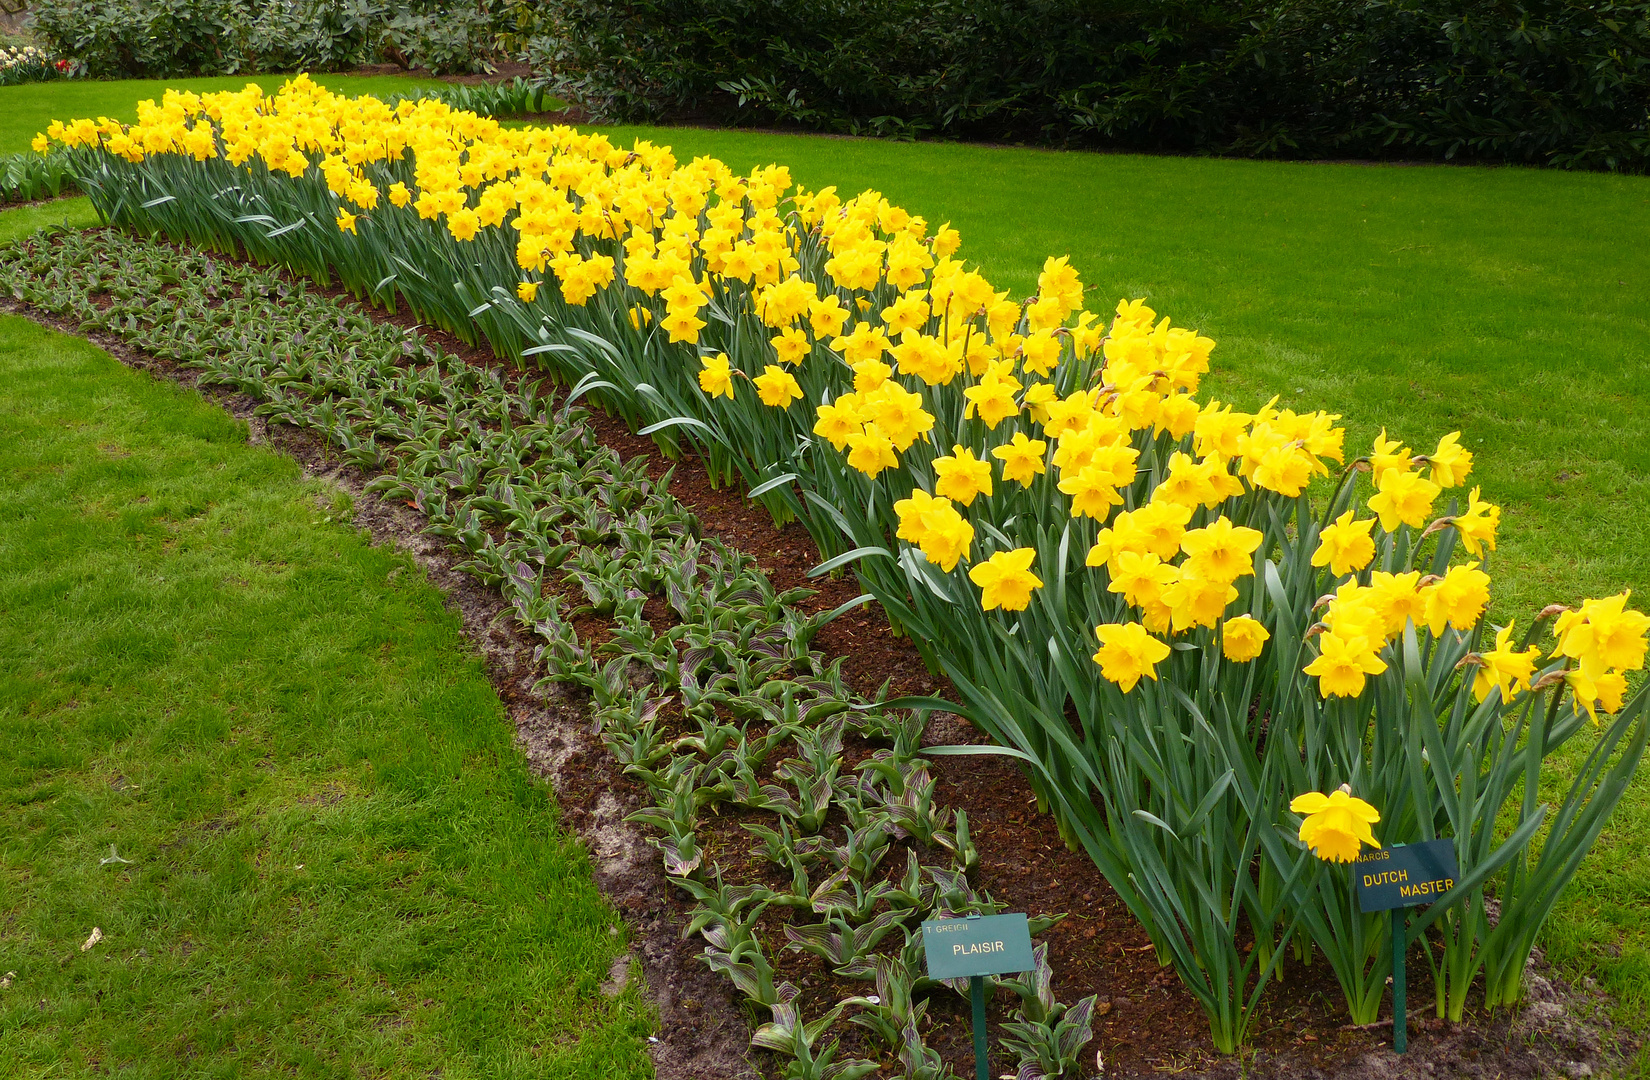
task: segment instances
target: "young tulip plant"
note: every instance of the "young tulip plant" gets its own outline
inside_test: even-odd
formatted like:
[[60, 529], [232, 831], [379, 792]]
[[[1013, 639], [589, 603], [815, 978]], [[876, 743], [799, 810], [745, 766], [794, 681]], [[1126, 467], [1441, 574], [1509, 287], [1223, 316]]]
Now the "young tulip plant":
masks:
[[[1473, 461], [1453, 432], [1422, 456], [1383, 436], [1330, 483], [1345, 441], [1336, 416], [1264, 406], [1251, 412], [1195, 397], [1215, 343], [1127, 300], [1108, 322], [1083, 309], [1084, 285], [1066, 258], [1047, 260], [1034, 296], [1019, 304], [955, 257], [961, 240], [880, 197], [795, 190], [780, 166], [741, 176], [711, 158], [680, 165], [667, 150], [640, 142], [632, 151], [566, 128], [516, 131], [436, 103], [344, 99], [298, 79], [277, 94], [169, 95], [132, 126], [80, 120], [47, 131], [107, 220], [285, 263], [388, 304], [399, 295], [424, 317], [550, 372], [675, 450], [694, 448], [717, 481], [739, 482], [779, 518], [800, 518], [826, 557], [817, 573], [849, 568], [963, 699], [959, 708], [1023, 767], [1065, 837], [1088, 853], [1207, 1012], [1217, 1047], [1236, 1050], [1288, 942], [1331, 963], [1356, 1021], [1372, 1020], [1385, 976], [1387, 923], [1357, 913], [1345, 871], [1329, 864], [1377, 837], [1386, 844], [1452, 837], [1463, 877], [1406, 931], [1438, 954], [1440, 1009], [1458, 1018], [1475, 974], [1485, 972], [1488, 1004], [1512, 1003], [1535, 935], [1630, 780], [1646, 745], [1645, 691], [1626, 701], [1625, 673], [1643, 667], [1647, 620], [1620, 596], [1542, 612], [1522, 634], [1484, 627], [1499, 511], [1475, 489], [1436, 512], [1441, 495], [1462, 487]], [[1555, 808], [1539, 802], [1552, 753], [1589, 730], [1597, 741]], [[1493, 928], [1484, 910], [1487, 892], [1501, 907]]]

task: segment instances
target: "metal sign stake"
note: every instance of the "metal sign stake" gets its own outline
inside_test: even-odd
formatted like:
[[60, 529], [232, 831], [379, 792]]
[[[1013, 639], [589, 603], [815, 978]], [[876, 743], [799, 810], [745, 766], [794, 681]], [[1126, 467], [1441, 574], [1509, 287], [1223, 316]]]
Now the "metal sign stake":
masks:
[[984, 977], [976, 975], [970, 978], [970, 991], [972, 1010], [972, 1030], [977, 1080], [990, 1080], [987, 1056], [987, 1038], [984, 989]]
[[1394, 1046], [1394, 1052], [1400, 1055], [1405, 1053], [1407, 1045], [1406, 980], [1405, 956], [1406, 909], [1399, 907], [1391, 910], [1392, 957]]

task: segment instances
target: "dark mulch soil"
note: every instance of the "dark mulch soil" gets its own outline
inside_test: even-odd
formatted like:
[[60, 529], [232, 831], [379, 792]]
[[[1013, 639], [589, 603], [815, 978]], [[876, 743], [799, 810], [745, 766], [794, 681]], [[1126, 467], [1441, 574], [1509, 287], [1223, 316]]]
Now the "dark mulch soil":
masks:
[[[1012, 911], [1070, 914], [1047, 935], [1060, 1001], [1099, 994], [1094, 1043], [1106, 1077], [1184, 1076], [1394, 1080], [1399, 1077], [1527, 1078], [1608, 1072], [1640, 1045], [1637, 1036], [1612, 1028], [1597, 988], [1568, 986], [1538, 963], [1532, 967], [1530, 1004], [1514, 1017], [1475, 1015], [1461, 1026], [1430, 1019], [1430, 1008], [1411, 1011], [1409, 1053], [1401, 1058], [1390, 1052], [1391, 1023], [1365, 1030], [1351, 1029], [1328, 965], [1288, 966], [1287, 981], [1272, 988], [1241, 1060], [1214, 1054], [1201, 1011], [1170, 969], [1158, 965], [1147, 938], [1086, 857], [1068, 850], [1015, 767], [1000, 758], [939, 758], [934, 760], [938, 804], [966, 810], [982, 859], [977, 884]], [[463, 615], [467, 632], [486, 657], [533, 764], [553, 781], [566, 819], [591, 848], [598, 882], [634, 929], [636, 953], [660, 1011], [659, 1075], [703, 1078], [772, 1073], [774, 1061], [746, 1052], [749, 1021], [725, 982], [694, 959], [700, 945], [678, 938], [689, 905], [664, 879], [657, 855], [622, 818], [641, 804], [642, 789], [618, 773], [572, 694], [533, 691], [532, 642], [511, 628], [500, 597], [452, 568], [458, 560], [421, 531], [414, 513], [361, 492], [366, 477], [343, 467], [309, 434], [272, 428], [265, 437], [316, 473], [352, 491], [361, 525], [413, 552]], [[665, 463], [650, 439], [634, 436], [620, 422], [599, 413], [592, 420], [599, 439], [627, 457], [646, 455], [655, 477], [674, 465], [671, 492], [697, 513], [706, 532], [758, 558], [777, 588], [809, 587], [820, 591], [799, 606], [808, 611], [829, 610], [860, 593], [853, 581], [806, 578], [819, 554], [799, 523], [776, 529], [765, 511], [731, 490], [713, 488], [696, 458]], [[890, 679], [896, 692], [950, 695], [946, 681], [927, 672], [911, 642], [894, 635], [874, 604], [838, 617], [815, 641], [867, 693]], [[813, 958], [785, 951], [780, 916], [771, 917], [769, 955], [784, 976], [800, 984], [807, 1013], [867, 986], [838, 979]], [[966, 1001], [943, 991], [931, 1001], [929, 1039], [964, 1076], [973, 1073]], [[702, 843], [729, 866], [776, 878], [754, 855], [737, 813], [707, 820]], [[419, 331], [472, 363], [501, 366], [492, 353], [422, 325], [404, 310], [374, 317]], [[193, 385], [195, 376], [97, 334], [98, 342], [126, 362]], [[955, 717], [941, 715], [930, 725], [929, 743], [979, 743], [983, 737]], [[1427, 1006], [1433, 993], [1424, 962], [1411, 963], [1411, 1005]], [[251, 402], [242, 395], [214, 394], [237, 415], [250, 418]], [[843, 1037], [854, 1052], [880, 1056], [849, 1026]], [[1004, 997], [991, 1007], [992, 1035], [1011, 1004]], [[850, 765], [869, 751], [850, 742], [844, 753]], [[1007, 1072], [1010, 1060], [1000, 1054], [992, 1072]], [[903, 868], [903, 854], [884, 863], [895, 873]]]

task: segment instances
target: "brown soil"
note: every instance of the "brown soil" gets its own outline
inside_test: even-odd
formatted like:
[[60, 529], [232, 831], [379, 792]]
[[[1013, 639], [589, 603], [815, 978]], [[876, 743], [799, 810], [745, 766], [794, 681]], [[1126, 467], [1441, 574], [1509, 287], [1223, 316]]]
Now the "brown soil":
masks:
[[[1214, 1054], [1201, 1011], [1170, 969], [1158, 966], [1147, 938], [1086, 856], [1068, 851], [1017, 769], [998, 758], [939, 758], [934, 765], [939, 805], [966, 809], [982, 861], [977, 884], [1012, 911], [1070, 914], [1048, 934], [1057, 997], [1064, 1002], [1099, 994], [1094, 1043], [1104, 1077], [1189, 1076], [1394, 1080], [1401, 1077], [1528, 1078], [1610, 1072], [1640, 1045], [1633, 1033], [1613, 1029], [1597, 988], [1569, 987], [1538, 963], [1532, 966], [1530, 1004], [1514, 1017], [1475, 1016], [1462, 1026], [1425, 1019], [1431, 1008], [1412, 1011], [1409, 1053], [1400, 1058], [1389, 1051], [1391, 1028], [1351, 1029], [1328, 965], [1289, 966], [1287, 982], [1273, 986], [1241, 1060]], [[413, 554], [462, 615], [467, 635], [485, 658], [531, 762], [554, 786], [568, 823], [590, 847], [597, 883], [624, 916], [661, 1019], [654, 1057], [660, 1077], [740, 1077], [773, 1072], [773, 1060], [748, 1048], [751, 1018], [725, 980], [694, 959], [700, 945], [679, 938], [688, 906], [664, 878], [657, 854], [622, 817], [640, 806], [643, 791], [619, 774], [600, 742], [589, 733], [583, 700], [554, 686], [544, 695], [534, 692], [533, 641], [513, 629], [500, 596], [453, 568], [458, 561], [439, 541], [422, 534], [423, 520], [406, 507], [363, 493], [364, 475], [338, 465], [312, 434], [263, 426], [246, 395], [204, 390], [251, 426], [254, 437], [296, 457], [311, 474], [341, 486], [354, 496], [358, 524]], [[820, 592], [799, 606], [808, 611], [831, 609], [860, 592], [849, 580], [807, 580], [818, 553], [799, 523], [776, 529], [764, 510], [731, 491], [714, 489], [696, 458], [677, 461], [670, 491], [698, 514], [706, 532], [757, 558], [777, 588], [808, 587]], [[895, 692], [950, 695], [950, 686], [927, 671], [910, 641], [896, 637], [873, 604], [837, 618], [815, 641], [829, 659], [841, 658], [854, 686], [868, 693], [889, 679]], [[802, 987], [806, 1013], [867, 986], [838, 979], [812, 958], [780, 950], [785, 940], [775, 915], [769, 955], [782, 974]], [[963, 1076], [973, 1074], [966, 1001], [943, 991], [931, 999], [929, 1040]], [[762, 874], [736, 813], [709, 820], [701, 842], [732, 866], [743, 862]], [[668, 468], [652, 443], [598, 413], [592, 421], [600, 439], [627, 458], [645, 454], [656, 477]], [[92, 339], [128, 364], [194, 386], [197, 377], [98, 333]], [[984, 741], [968, 724], [942, 713], [930, 725], [929, 744]], [[499, 367], [492, 354], [422, 325], [419, 331], [470, 362]], [[1411, 1005], [1428, 1005], [1432, 994], [1424, 963], [1413, 962]], [[880, 1056], [855, 1027], [844, 1027], [843, 1040], [854, 1053]], [[991, 1010], [992, 1040], [1009, 1004], [1002, 995]], [[72, 333], [80, 331], [8, 302], [5, 306]], [[375, 317], [404, 326], [419, 325], [405, 310]], [[850, 741], [844, 753], [851, 765], [869, 750]], [[993, 1075], [1009, 1066], [1007, 1055], [995, 1055]]]

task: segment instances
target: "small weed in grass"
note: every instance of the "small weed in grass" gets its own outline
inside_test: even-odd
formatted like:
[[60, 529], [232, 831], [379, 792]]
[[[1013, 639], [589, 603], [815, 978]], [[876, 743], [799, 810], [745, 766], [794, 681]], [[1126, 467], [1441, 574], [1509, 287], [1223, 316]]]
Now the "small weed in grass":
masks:
[[301, 480], [293, 463], [246, 445], [243, 425], [193, 396], [126, 370], [92, 346], [7, 316], [0, 323], [0, 637], [0, 975], [0, 1060], [7, 1075], [240, 1076], [276, 1071], [295, 1076], [622, 1077], [647, 1075], [645, 1007], [634, 989], [612, 1001], [597, 991], [625, 937], [593, 887], [583, 853], [558, 830], [550, 795], [529, 776], [498, 701], [437, 593], [407, 560], [323, 519], [346, 512], [341, 497]]

